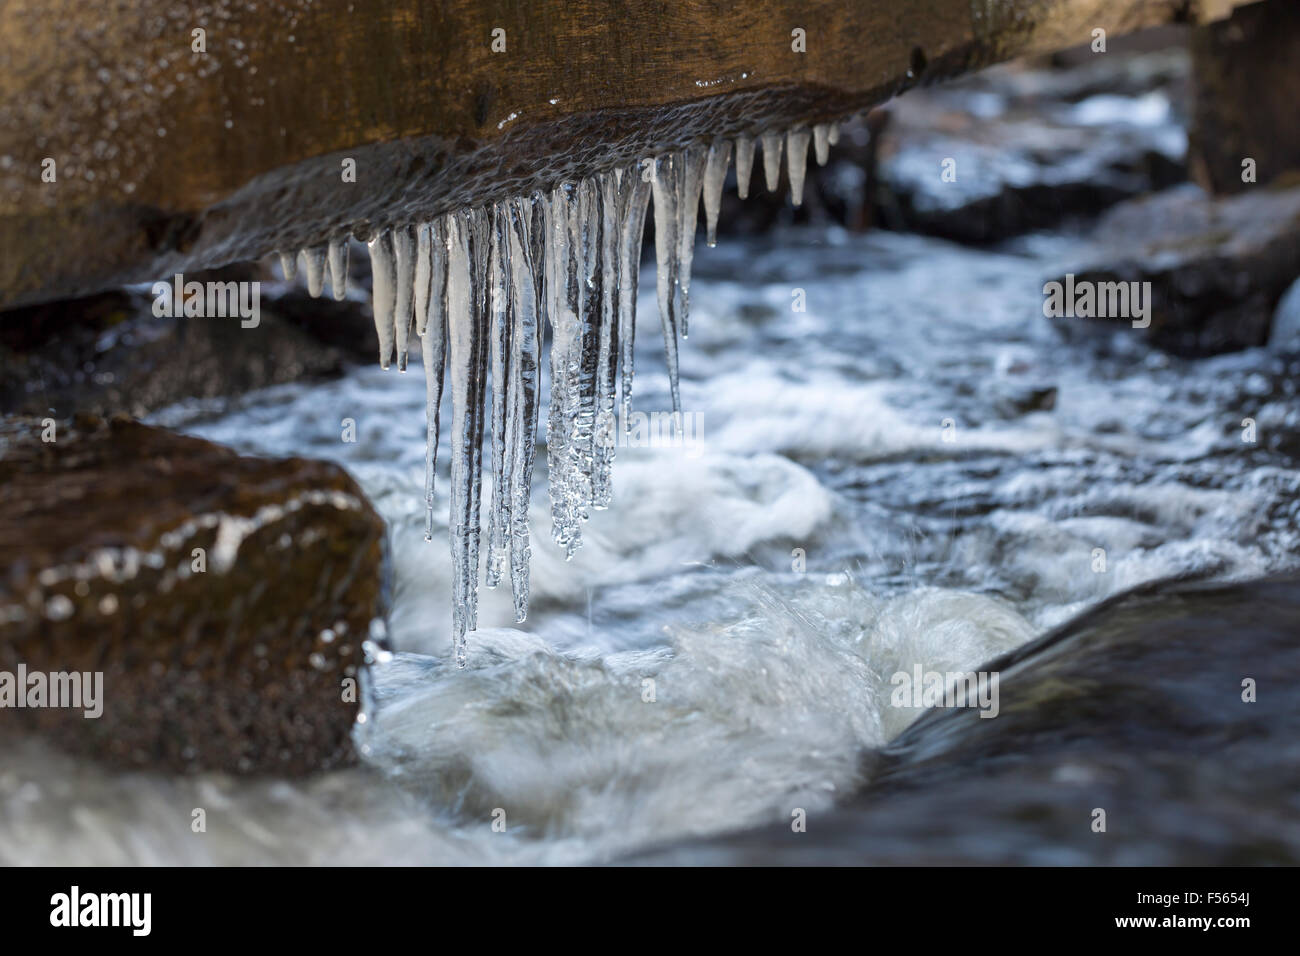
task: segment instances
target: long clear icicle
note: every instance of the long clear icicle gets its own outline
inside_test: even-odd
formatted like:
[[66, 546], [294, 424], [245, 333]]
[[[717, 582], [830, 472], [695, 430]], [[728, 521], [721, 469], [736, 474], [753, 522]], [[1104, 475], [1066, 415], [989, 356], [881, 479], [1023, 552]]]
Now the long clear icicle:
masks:
[[740, 199], [747, 199], [754, 161], [755, 145], [753, 138], [745, 135], [738, 135], [735, 142], [735, 156], [737, 180], [737, 194]]
[[645, 220], [652, 188], [653, 160], [644, 160], [624, 172], [624, 186], [629, 191], [622, 214], [621, 233], [619, 243], [619, 326], [618, 337], [621, 354], [621, 415], [624, 432], [630, 428], [631, 404], [634, 374], [634, 355], [635, 325], [640, 266]]
[[457, 663], [464, 667], [466, 632], [476, 628], [480, 524], [481, 461], [485, 369], [484, 288], [486, 277], [486, 233], [483, 210], [474, 210], [449, 217], [447, 298], [448, 358], [452, 391], [453, 428], [452, 437], [450, 532], [453, 570], [453, 639]]
[[489, 331], [492, 403], [490, 433], [491, 439], [492, 497], [488, 518], [487, 551], [485, 585], [490, 588], [496, 588], [507, 566], [509, 525], [507, 475], [508, 446], [507, 441], [509, 373], [513, 320], [508, 278], [510, 273], [508, 227], [508, 212], [504, 201], [492, 206], [489, 246]]
[[601, 220], [598, 253], [601, 287], [600, 312], [598, 318], [598, 355], [590, 505], [594, 509], [607, 509], [612, 499], [612, 463], [614, 459], [617, 436], [615, 409], [617, 401], [617, 370], [619, 359], [619, 303], [621, 291], [619, 250], [621, 243], [621, 224], [630, 190], [627, 171], [619, 169], [602, 173], [598, 178], [601, 200], [600, 216]]
[[582, 369], [581, 298], [578, 283], [581, 249], [579, 231], [581, 191], [576, 184], [563, 184], [552, 191], [548, 211], [548, 231], [546, 251], [548, 314], [552, 332], [551, 358], [551, 384], [547, 436], [548, 485], [552, 509], [552, 537], [570, 559], [579, 547], [582, 497], [574, 471], [573, 433], [579, 406], [579, 381]]
[[378, 340], [380, 366], [385, 370], [389, 368], [394, 344], [394, 310], [397, 279], [392, 234], [386, 230], [371, 237], [368, 244], [372, 270], [372, 308]]
[[680, 414], [680, 400], [678, 366], [678, 351], [677, 292], [678, 234], [676, 158], [670, 154], [657, 157], [652, 177], [657, 275], [657, 293], [673, 411], [676, 416]]
[[724, 139], [716, 139], [709, 147], [703, 182], [703, 199], [706, 217], [706, 240], [709, 247], [715, 247], [717, 224], [720, 211], [722, 193], [731, 151], [730, 142]]
[[808, 130], [792, 129], [787, 133], [787, 159], [792, 201], [793, 205], [797, 207], [801, 205], [805, 178], [809, 138]]
[[417, 277], [417, 299], [422, 308], [417, 318], [426, 382], [426, 476], [425, 487], [426, 509], [426, 540], [432, 540], [434, 516], [435, 482], [440, 426], [440, 408], [444, 386], [447, 328], [445, 308], [447, 272], [447, 237], [443, 220], [422, 227], [421, 234], [427, 237], [427, 247], [416, 255], [423, 255], [425, 283], [422, 287]]
[[677, 237], [678, 241], [677, 259], [678, 321], [682, 337], [687, 338], [689, 330], [689, 290], [693, 261], [693, 256], [700, 201], [708, 152], [704, 145], [690, 146], [678, 155]]
[[508, 259], [510, 275], [511, 319], [507, 433], [509, 498], [509, 536], [511, 579], [516, 622], [523, 622], [527, 616], [529, 593], [530, 538], [528, 519], [538, 417], [540, 329], [538, 320], [537, 279], [540, 265], [534, 255], [531, 218], [538, 199], [530, 205], [519, 199], [511, 199], [507, 208]]

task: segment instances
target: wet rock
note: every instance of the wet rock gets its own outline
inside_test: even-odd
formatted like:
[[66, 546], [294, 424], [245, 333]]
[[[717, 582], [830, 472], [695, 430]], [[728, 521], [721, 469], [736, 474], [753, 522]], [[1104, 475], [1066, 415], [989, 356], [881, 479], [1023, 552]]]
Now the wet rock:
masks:
[[[1232, 584], [1154, 584], [1126, 593], [981, 669], [1001, 673], [999, 715], [987, 720], [971, 708], [931, 709], [874, 758], [868, 786], [844, 806], [808, 821], [807, 832], [795, 834], [788, 823], [648, 855], [638, 862], [729, 864], [846, 864], [1243, 865], [1300, 863], [1300, 827], [1294, 810], [1300, 770], [1300, 575]], [[1256, 681], [1257, 702], [1243, 701], [1245, 680]], [[1096, 808], [1106, 810], [1106, 832], [1093, 831]]]
[[[1197, 357], [1265, 344], [1278, 301], [1300, 272], [1300, 186], [1283, 184], [1229, 197], [1213, 199], [1192, 184], [1122, 205], [1108, 213], [1098, 224], [1092, 238], [1095, 251], [1073, 271], [1075, 283], [1150, 282], [1150, 327], [1135, 330], [1157, 347], [1180, 356]], [[1087, 319], [1063, 317], [1052, 320], [1068, 341], [1079, 340], [1108, 329], [1132, 328], [1129, 318]]]
[[224, 447], [127, 420], [82, 417], [71, 423], [9, 418], [0, 428], [0, 482], [6, 490], [0, 514], [0, 553], [6, 558], [0, 584], [0, 672], [103, 672], [102, 716], [91, 720], [75, 709], [0, 709], [3, 733], [36, 732], [67, 750], [130, 766], [301, 774], [351, 760], [350, 733], [358, 712], [357, 669], [373, 620], [380, 615], [383, 524], [353, 480], [334, 464], [295, 458], [274, 460], [240, 456]]
[[84, 299], [52, 303], [0, 314], [0, 413], [64, 417], [78, 413], [143, 415], [162, 406], [189, 398], [218, 398], [289, 381], [324, 378], [342, 373], [345, 357], [373, 358], [373, 324], [362, 296], [340, 302], [325, 298], [311, 299], [299, 284], [279, 282], [253, 263], [216, 272], [185, 276], [186, 281], [258, 281], [259, 309], [255, 319], [232, 317], [156, 317], [152, 288], [144, 287], [112, 291]]

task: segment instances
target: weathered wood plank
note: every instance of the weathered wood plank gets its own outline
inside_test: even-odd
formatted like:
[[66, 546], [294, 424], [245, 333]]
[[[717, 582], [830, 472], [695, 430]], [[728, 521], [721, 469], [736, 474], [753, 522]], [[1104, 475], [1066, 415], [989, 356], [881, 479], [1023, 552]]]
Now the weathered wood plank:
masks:
[[[127, 0], [89, 5], [73, 0], [8, 0], [0, 16], [0, 307], [66, 296], [300, 246], [373, 223], [403, 221], [545, 185], [710, 136], [831, 119], [875, 104], [913, 83], [1028, 53], [1086, 43], [1096, 27], [1113, 35], [1169, 21], [1216, 19], [1247, 0], [911, 0], [907, 2], [653, 0], [446, 0], [442, 2], [331, 0], [178, 5], [170, 0]], [[342, 159], [356, 159], [357, 182], [342, 182]], [[807, 52], [792, 51], [793, 29], [806, 30]], [[505, 29], [506, 52], [491, 50], [495, 28]], [[41, 180], [46, 159], [55, 161], [56, 183]], [[205, 53], [192, 50], [195, 29], [204, 29]]]

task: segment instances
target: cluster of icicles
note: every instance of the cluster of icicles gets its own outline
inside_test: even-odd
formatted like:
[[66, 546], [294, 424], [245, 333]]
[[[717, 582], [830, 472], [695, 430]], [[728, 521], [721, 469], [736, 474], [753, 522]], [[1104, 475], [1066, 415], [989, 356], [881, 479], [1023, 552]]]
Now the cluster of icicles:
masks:
[[[483, 435], [490, 432], [492, 483], [488, 516], [485, 584], [493, 588], [509, 572], [517, 622], [527, 615], [530, 553], [528, 515], [539, 408], [539, 365], [544, 322], [549, 322], [551, 391], [546, 443], [553, 539], [572, 558], [590, 509], [608, 508], [618, 416], [627, 428], [630, 419], [638, 273], [647, 207], [654, 207], [658, 301], [674, 416], [681, 427], [676, 340], [688, 334], [689, 291], [698, 208], [703, 197], [708, 245], [714, 246], [722, 189], [732, 151], [731, 142], [719, 139], [527, 196], [449, 213], [431, 222], [385, 228], [368, 239], [373, 276], [373, 309], [382, 367], [406, 368], [411, 329], [420, 337], [427, 384], [426, 538], [432, 539], [435, 474], [445, 369], [450, 371], [452, 435], [450, 539], [453, 563], [453, 629], [456, 658], [463, 667], [467, 631], [476, 629]], [[800, 205], [810, 139], [820, 165], [839, 132], [829, 124], [760, 136], [767, 188], [777, 190], [784, 146], [793, 202]], [[302, 252], [310, 295], [321, 295], [327, 268], [336, 300], [346, 295], [347, 239], [340, 238]], [[755, 150], [754, 139], [742, 136], [734, 141], [738, 194], [747, 197]], [[296, 258], [280, 254], [286, 278], [294, 275]]]

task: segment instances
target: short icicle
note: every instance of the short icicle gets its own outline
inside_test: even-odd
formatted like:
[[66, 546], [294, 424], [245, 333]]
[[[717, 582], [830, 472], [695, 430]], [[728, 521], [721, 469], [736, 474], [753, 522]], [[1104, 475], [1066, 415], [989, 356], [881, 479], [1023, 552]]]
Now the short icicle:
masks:
[[828, 160], [830, 143], [829, 138], [829, 124], [816, 124], [813, 128], [813, 139], [816, 162], [820, 166], [824, 166]]
[[409, 336], [413, 321], [414, 307], [413, 296], [415, 283], [416, 261], [416, 232], [414, 226], [402, 226], [393, 231], [396, 285], [394, 311], [394, 325], [398, 370], [405, 373], [408, 362]]
[[372, 236], [368, 242], [372, 271], [372, 307], [378, 340], [380, 367], [386, 370], [390, 365], [394, 343], [394, 317], [396, 280], [396, 270], [392, 234], [385, 230]]
[[709, 247], [716, 247], [716, 232], [721, 203], [722, 192], [731, 151], [730, 142], [724, 139], [715, 139], [709, 148], [703, 183], [703, 200], [706, 217], [706, 242]]
[[347, 236], [330, 239], [328, 250], [328, 263], [333, 299], [341, 301], [346, 298], [349, 249]]
[[327, 253], [327, 246], [321, 245], [303, 249], [303, 253], [309, 295], [314, 298], [319, 297], [323, 292]]
[[763, 163], [766, 186], [769, 192], [776, 192], [779, 185], [781, 162], [781, 156], [784, 139], [778, 132], [767, 132], [762, 135], [761, 140], [763, 152]]
[[289, 281], [293, 280], [296, 274], [296, 267], [297, 253], [278, 252], [282, 272], [282, 276], [285, 281]]
[[748, 198], [749, 189], [754, 161], [755, 145], [753, 138], [745, 135], [736, 136], [735, 147], [735, 156], [737, 180], [737, 195], [742, 200]]
[[793, 205], [797, 207], [802, 204], [809, 140], [809, 132], [803, 129], [791, 129], [787, 135], [787, 153], [788, 171]]

